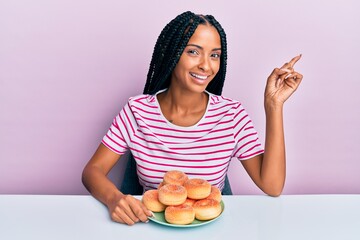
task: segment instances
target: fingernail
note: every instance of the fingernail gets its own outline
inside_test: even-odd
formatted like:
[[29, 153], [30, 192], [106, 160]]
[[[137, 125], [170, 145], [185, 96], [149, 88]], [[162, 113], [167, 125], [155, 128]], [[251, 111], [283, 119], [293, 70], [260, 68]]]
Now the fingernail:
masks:
[[290, 73], [291, 71], [288, 69], [282, 68], [279, 70]]
[[284, 78], [287, 79], [293, 76], [292, 74], [289, 74]]
[[151, 211], [149, 211], [152, 217], [155, 217], [154, 213]]

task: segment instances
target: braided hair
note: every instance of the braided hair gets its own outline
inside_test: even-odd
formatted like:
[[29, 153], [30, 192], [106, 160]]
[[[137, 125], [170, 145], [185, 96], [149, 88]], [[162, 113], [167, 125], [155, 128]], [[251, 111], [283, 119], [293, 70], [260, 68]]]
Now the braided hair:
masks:
[[209, 24], [215, 27], [220, 35], [222, 52], [220, 56], [220, 68], [214, 79], [209, 84], [206, 89], [209, 92], [217, 95], [221, 95], [226, 73], [227, 57], [227, 47], [226, 34], [218, 21], [212, 15], [197, 15], [189, 11], [187, 11], [179, 15], [165, 26], [159, 36], [155, 45], [150, 65], [143, 94], [154, 94], [158, 91], [169, 87], [171, 74], [179, 60], [189, 40], [199, 24]]

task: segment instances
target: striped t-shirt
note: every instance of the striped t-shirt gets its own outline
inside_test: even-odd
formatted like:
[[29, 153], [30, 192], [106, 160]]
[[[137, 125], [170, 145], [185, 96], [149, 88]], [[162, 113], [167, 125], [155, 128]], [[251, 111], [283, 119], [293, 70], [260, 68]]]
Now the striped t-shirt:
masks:
[[262, 145], [258, 138], [258, 134], [253, 125], [251, 120], [242, 105], [237, 101], [209, 93], [208, 105], [205, 113], [201, 120], [193, 126], [187, 127], [178, 126], [171, 123], [163, 116], [156, 95], [141, 95], [131, 98], [114, 120], [109, 130], [102, 140], [103, 144], [116, 153], [122, 155], [129, 149], [132, 153], [137, 164], [137, 172], [140, 184], [147, 190], [156, 188], [162, 180], [164, 173], [170, 170], [179, 170], [184, 172], [191, 178], [202, 178], [223, 190], [225, 178], [232, 156], [242, 160], [250, 158], [264, 152]]

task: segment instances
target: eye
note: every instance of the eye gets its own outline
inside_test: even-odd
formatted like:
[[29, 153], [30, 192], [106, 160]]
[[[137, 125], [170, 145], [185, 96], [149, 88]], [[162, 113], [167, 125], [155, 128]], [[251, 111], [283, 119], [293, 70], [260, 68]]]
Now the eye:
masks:
[[199, 55], [199, 52], [197, 50], [191, 49], [186, 52], [189, 53], [191, 55]]
[[214, 58], [220, 58], [220, 55], [222, 55], [218, 53], [215, 53], [211, 54], [211, 57]]

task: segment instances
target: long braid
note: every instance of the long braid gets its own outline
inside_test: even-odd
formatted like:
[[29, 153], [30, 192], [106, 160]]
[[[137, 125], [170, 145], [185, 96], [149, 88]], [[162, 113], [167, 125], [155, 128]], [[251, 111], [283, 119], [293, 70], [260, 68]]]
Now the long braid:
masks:
[[163, 66], [159, 68], [159, 72], [158, 73], [159, 79], [156, 79], [156, 83], [152, 92], [149, 92], [152, 94], [156, 92], [160, 89], [167, 88], [170, 82], [171, 81], [167, 81], [172, 71], [175, 67], [178, 62], [183, 51], [190, 37], [193, 33], [195, 31], [196, 27], [191, 26], [189, 31], [185, 35], [179, 34], [185, 32], [190, 20], [192, 16], [188, 16], [188, 18], [183, 19], [177, 24], [179, 25], [174, 27], [174, 33], [171, 37], [166, 40], [169, 42], [168, 49], [168, 54], [165, 54], [163, 61]]
[[177, 17], [168, 24], [161, 33], [159, 37], [155, 46], [154, 52], [148, 75], [147, 82], [146, 87], [145, 85], [144, 93], [154, 94], [154, 93], [163, 88], [168, 87], [169, 83], [166, 81], [174, 67], [174, 61], [178, 61], [175, 54], [180, 49], [178, 49], [181, 38], [185, 30], [194, 14], [190, 12], [185, 12]]
[[150, 65], [143, 94], [153, 94], [162, 89], [169, 87], [171, 74], [179, 60], [181, 55], [194, 32], [199, 24], [204, 24], [208, 23], [216, 28], [219, 33], [221, 40], [222, 52], [220, 61], [220, 68], [218, 73], [208, 86], [207, 90], [212, 93], [219, 95], [221, 94], [226, 72], [226, 62], [227, 58], [226, 43], [226, 35], [220, 24], [217, 22], [213, 16], [209, 15], [204, 16], [195, 14], [189, 11], [187, 11], [179, 15], [169, 23], [165, 27], [160, 34], [155, 45]]

